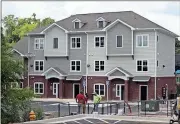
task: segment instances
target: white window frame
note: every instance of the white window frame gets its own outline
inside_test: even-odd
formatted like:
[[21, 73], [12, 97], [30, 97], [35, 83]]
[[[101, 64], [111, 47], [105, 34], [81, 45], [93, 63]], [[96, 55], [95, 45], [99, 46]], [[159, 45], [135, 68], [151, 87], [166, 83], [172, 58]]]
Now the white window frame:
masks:
[[[149, 68], [150, 70], [149, 65], [149, 60], [147, 59], [139, 59], [137, 60], [136, 61], [136, 72], [149, 72]], [[142, 63], [142, 67], [143, 67], [143, 61], [147, 61], [147, 71], [143, 71], [143, 68], [142, 68], [142, 71], [138, 71], [138, 66], [137, 68], [138, 64], [137, 66], [138, 61], [141, 61]]]
[[[81, 72], [81, 64], [81, 60], [72, 60], [70, 62], [70, 72]], [[76, 64], [77, 61], [79, 61], [80, 63], [80, 71], [74, 70], [72, 70], [72, 61], [75, 61], [75, 69], [77, 65]]]
[[[104, 96], [105, 96], [106, 92], [106, 89], [105, 84], [101, 83], [97, 83], [95, 84], [94, 85], [94, 93], [95, 91], [95, 86], [98, 85], [99, 85], [99, 94], [97, 95]], [[100, 85], [103, 85], [104, 87], [104, 94], [102, 95], [100, 95]]]
[[[59, 88], [58, 90], [59, 83], [57, 82], [53, 82], [53, 95], [59, 95], [57, 93], [60, 93], [59, 92]], [[56, 89], [56, 90], [57, 94], [56, 92], [55, 94], [54, 89]], [[56, 88], [54, 87], [57, 86]]]
[[79, 23], [79, 28], [78, 29], [80, 29], [81, 25], [81, 21], [77, 21], [79, 20], [75, 21], [74, 22], [74, 29], [76, 29], [78, 28], [75, 28], [75, 23]]
[[[54, 37], [53, 40], [53, 49], [59, 49], [59, 38], [58, 37]], [[54, 48], [54, 38], [57, 38], [58, 40], [58, 47], [56, 48]]]
[[[36, 38], [34, 39], [34, 50], [44, 50], [44, 38]], [[42, 43], [43, 44], [43, 49], [40, 49], [40, 46], [41, 46], [41, 39], [43, 40], [43, 43]], [[38, 44], [39, 46], [38, 48], [36, 48], [36, 44]], [[38, 40], [38, 41], [37, 40]], [[37, 42], [36, 42], [37, 41]]]
[[[104, 20], [99, 20], [97, 21], [98, 23], [98, 28], [104, 28], [104, 22], [105, 24]], [[102, 22], [103, 22], [103, 27], [100, 27], [99, 23]]]
[[[121, 97], [121, 87], [124, 86], [124, 88], [125, 88], [125, 84], [116, 84], [116, 97]], [[119, 90], [120, 91], [119, 93], [120, 93], [119, 95], [117, 94], [117, 88], [119, 86], [120, 90]], [[122, 100], [122, 98], [120, 98]], [[125, 89], [124, 89], [125, 92]], [[126, 93], [124, 92], [124, 93]]]
[[[44, 84], [43, 82], [34, 82], [34, 94], [44, 94]], [[40, 91], [39, 86], [40, 88], [40, 84], [42, 84], [43, 86], [43, 93], [39, 93]], [[38, 84], [38, 93], [35, 92], [35, 85]]]
[[[71, 45], [70, 44], [71, 48], [72, 49], [77, 49], [81, 49], [81, 44], [82, 46], [81, 41], [81, 37], [71, 37], [71, 43], [70, 41]], [[78, 48], [77, 47], [77, 38], [80, 38], [80, 47]], [[75, 48], [72, 47], [72, 39], [75, 38]]]
[[[123, 35], [116, 35], [116, 48], [123, 48]], [[117, 38], [118, 36], [122, 36], [122, 47], [118, 47], [117, 44]]]
[[[149, 34], [140, 34], [140, 35], [136, 35], [136, 47], [149, 47]], [[138, 37], [140, 36], [142, 39], [142, 46], [138, 46]], [[144, 43], [143, 36], [147, 36], [147, 46], [144, 46]]]
[[[94, 72], [103, 72], [105, 71], [105, 60], [94, 60]], [[100, 61], [104, 61], [104, 70], [102, 71], [100, 69], [100, 65], [101, 67], [100, 62]], [[99, 71], [96, 71], [95, 68], [96, 65], [95, 64], [96, 61], [99, 61]]]
[[[34, 72], [43, 72], [44, 71], [44, 60], [39, 60], [34, 60]], [[36, 61], [38, 61], [39, 63], [39, 70], [36, 70]], [[43, 62], [43, 70], [40, 70], [40, 62], [41, 61]]]
[[[94, 48], [100, 48], [105, 48], [105, 36], [99, 36], [95, 36], [94, 39]], [[99, 44], [101, 43], [101, 42], [100, 38], [103, 37], [104, 39], [104, 46], [102, 47], [100, 47], [100, 45], [98, 47], [96, 45], [96, 38], [98, 37], [99, 39]]]

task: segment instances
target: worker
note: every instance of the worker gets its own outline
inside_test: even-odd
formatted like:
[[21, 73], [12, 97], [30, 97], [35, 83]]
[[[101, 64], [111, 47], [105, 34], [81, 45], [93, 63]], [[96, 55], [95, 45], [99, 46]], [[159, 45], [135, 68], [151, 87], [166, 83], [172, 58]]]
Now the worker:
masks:
[[82, 107], [83, 114], [85, 114], [85, 107], [86, 99], [83, 93], [83, 91], [79, 91], [81, 92], [76, 96], [76, 103], [78, 103], [78, 112], [80, 115], [80, 110]]
[[98, 108], [100, 101], [101, 103], [102, 97], [95, 92], [91, 94], [93, 95], [94, 108], [92, 112], [95, 111], [93, 112], [98, 112]]

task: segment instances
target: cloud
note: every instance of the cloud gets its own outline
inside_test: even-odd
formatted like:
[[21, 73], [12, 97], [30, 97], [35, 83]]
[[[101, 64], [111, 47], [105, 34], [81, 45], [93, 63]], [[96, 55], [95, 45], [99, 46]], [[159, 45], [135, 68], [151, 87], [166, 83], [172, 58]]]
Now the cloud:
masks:
[[114, 1], [83, 1], [56, 1], [50, 2], [40, 1], [18, 2], [3, 1], [2, 4], [2, 16], [4, 16], [10, 14], [14, 14], [15, 16], [22, 17], [28, 17], [32, 15], [32, 13], [36, 13], [37, 17], [37, 18], [41, 18], [50, 17], [55, 19], [56, 21], [64, 18], [69, 16], [73, 14], [82, 13], [104, 12], [115, 11], [129, 11], [131, 10], [145, 17], [166, 28], [180, 35], [180, 13], [178, 13], [178, 12], [180, 8], [180, 2], [174, 2], [176, 1], [170, 2], [166, 1], [152, 2], [146, 2], [138, 1], [134, 2]]

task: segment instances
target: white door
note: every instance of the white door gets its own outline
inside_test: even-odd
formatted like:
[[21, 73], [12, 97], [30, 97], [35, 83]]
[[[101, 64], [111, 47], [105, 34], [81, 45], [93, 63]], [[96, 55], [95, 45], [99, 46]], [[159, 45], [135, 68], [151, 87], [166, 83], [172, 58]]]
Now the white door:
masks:
[[124, 89], [125, 91], [124, 87], [125, 89], [124, 84], [116, 84], [116, 97], [120, 97], [120, 100], [124, 100], [124, 91], [125, 93]]
[[55, 97], [58, 98], [59, 90], [59, 83], [53, 83], [53, 95], [57, 96]]

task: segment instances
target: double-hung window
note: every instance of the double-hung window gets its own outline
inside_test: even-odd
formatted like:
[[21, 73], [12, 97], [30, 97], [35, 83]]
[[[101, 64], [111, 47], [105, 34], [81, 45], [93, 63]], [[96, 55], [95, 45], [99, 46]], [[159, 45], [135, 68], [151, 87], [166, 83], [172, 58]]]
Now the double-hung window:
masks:
[[104, 26], [104, 21], [98, 21], [98, 24], [99, 28], [103, 28]]
[[80, 27], [80, 22], [74, 22], [74, 27], [75, 29], [79, 29]]
[[34, 45], [34, 49], [37, 50], [43, 50], [44, 48], [44, 38], [35, 38]]
[[58, 38], [54, 38], [53, 41], [53, 47], [54, 49], [58, 49]]
[[44, 94], [44, 83], [42, 82], [35, 82], [34, 85], [34, 94]]
[[104, 62], [104, 61], [95, 61], [95, 71], [104, 71], [104, 65], [105, 67]]
[[106, 37], [95, 37], [95, 47], [104, 47], [104, 44], [105, 40], [104, 42], [105, 38]]
[[137, 60], [137, 71], [140, 72], [144, 72], [148, 71], [148, 61], [146, 60]]
[[81, 70], [81, 61], [79, 60], [71, 60], [71, 64], [70, 62], [71, 68], [71, 72], [80, 72]]
[[35, 60], [34, 65], [35, 65], [34, 68], [35, 72], [45, 71], [44, 70], [44, 61], [42, 60]]
[[116, 35], [116, 47], [118, 48], [122, 48], [123, 46], [123, 36], [122, 35], [118, 35], [117, 37]]
[[104, 96], [105, 94], [105, 85], [103, 84], [94, 84], [94, 92], [95, 92], [99, 95]]
[[142, 35], [137, 35], [136, 38], [136, 46], [139, 47], [147, 47], [148, 45], [149, 40], [149, 36], [146, 34]]
[[71, 40], [71, 49], [80, 49], [81, 47], [81, 38], [79, 37], [72, 37]]

